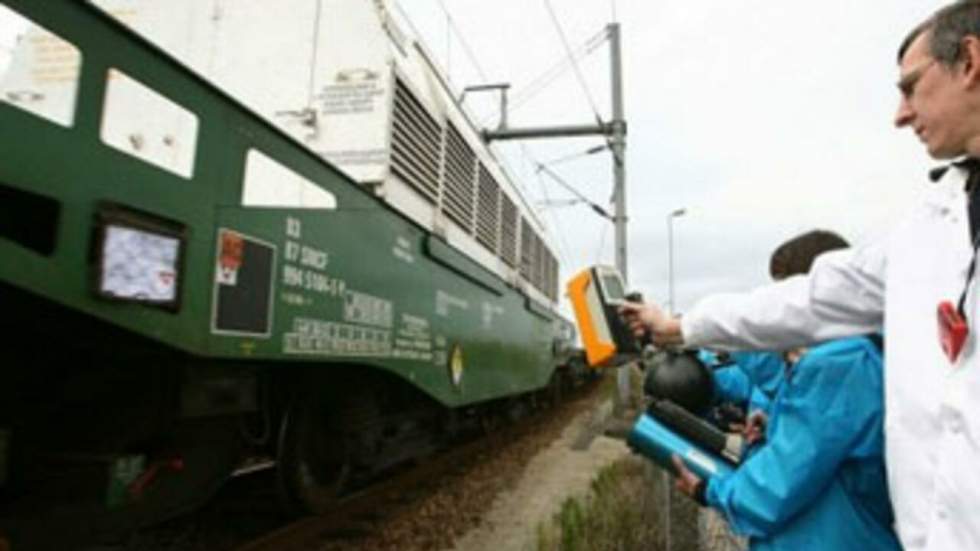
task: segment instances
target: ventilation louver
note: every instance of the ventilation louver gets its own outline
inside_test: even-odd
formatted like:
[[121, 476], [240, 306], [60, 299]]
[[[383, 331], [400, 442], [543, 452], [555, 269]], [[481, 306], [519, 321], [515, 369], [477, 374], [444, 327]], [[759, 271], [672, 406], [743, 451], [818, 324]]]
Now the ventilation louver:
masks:
[[474, 209], [474, 186], [476, 162], [476, 157], [472, 149], [454, 127], [448, 124], [445, 142], [444, 174], [443, 178], [444, 192], [442, 206], [442, 210], [445, 214], [468, 232], [472, 232]]
[[522, 218], [521, 221], [520, 244], [520, 262], [519, 273], [530, 283], [531, 279], [533, 252], [534, 235], [530, 225], [527, 220]]
[[479, 168], [477, 212], [476, 223], [476, 239], [492, 252], [497, 253], [499, 211], [500, 213], [499, 186], [485, 166], [481, 164]]
[[518, 218], [516, 204], [506, 195], [501, 193], [501, 225], [499, 254], [501, 259], [508, 265], [512, 267], [516, 266], [517, 262], [517, 222]]
[[439, 160], [441, 145], [442, 128], [413, 95], [404, 83], [396, 79], [396, 84], [393, 117], [393, 128], [391, 142], [391, 165], [392, 171], [434, 205], [438, 201], [439, 191]]

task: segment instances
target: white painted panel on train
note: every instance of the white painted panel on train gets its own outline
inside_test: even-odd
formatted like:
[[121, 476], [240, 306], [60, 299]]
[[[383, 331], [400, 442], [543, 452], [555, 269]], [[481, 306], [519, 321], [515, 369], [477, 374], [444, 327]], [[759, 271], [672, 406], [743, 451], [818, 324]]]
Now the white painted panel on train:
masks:
[[73, 124], [76, 98], [82, 55], [75, 46], [43, 28], [5, 6], [0, 5], [0, 100], [68, 128]]
[[189, 178], [193, 175], [198, 129], [198, 121], [196, 115], [157, 92], [116, 69], [110, 69], [106, 89], [101, 127], [101, 138], [106, 144], [149, 163], [168, 170], [185, 178]]
[[165, 3], [151, 0], [91, 0], [92, 4], [111, 15], [170, 54], [240, 102], [346, 172], [353, 179], [364, 182], [379, 182], [387, 175], [387, 117], [391, 87], [387, 36], [378, 21], [377, 2], [342, 0], [171, 0]]
[[247, 156], [242, 199], [242, 206], [333, 209], [337, 208], [335, 196], [259, 151], [251, 149]]

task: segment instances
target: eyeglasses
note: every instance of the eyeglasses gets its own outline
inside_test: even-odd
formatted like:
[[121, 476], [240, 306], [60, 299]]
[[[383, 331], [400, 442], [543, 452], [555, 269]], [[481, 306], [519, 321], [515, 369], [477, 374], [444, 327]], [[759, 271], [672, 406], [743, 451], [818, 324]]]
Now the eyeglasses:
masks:
[[911, 98], [914, 93], [917, 84], [927, 71], [936, 63], [936, 59], [932, 59], [900, 78], [897, 85], [902, 95], [906, 100]]

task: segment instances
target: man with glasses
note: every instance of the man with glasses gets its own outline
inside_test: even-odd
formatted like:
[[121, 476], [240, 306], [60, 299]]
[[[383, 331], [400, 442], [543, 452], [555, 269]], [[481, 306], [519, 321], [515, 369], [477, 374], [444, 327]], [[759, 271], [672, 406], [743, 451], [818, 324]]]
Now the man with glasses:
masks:
[[980, 244], [980, 199], [974, 199], [980, 175], [980, 0], [960, 1], [943, 8], [913, 30], [898, 51], [900, 102], [894, 123], [912, 129], [933, 158], [957, 161], [930, 174], [933, 183], [928, 198], [884, 239], [851, 250], [828, 253], [818, 259], [808, 276], [798, 276], [739, 295], [717, 295], [704, 298], [681, 319], [668, 316], [654, 305], [628, 305], [622, 309], [636, 333], [649, 332], [657, 344], [728, 349], [786, 349], [836, 338], [884, 330], [885, 340], [885, 413], [886, 461], [897, 530], [905, 549], [944, 551], [980, 549], [980, 347], [976, 336], [980, 331], [980, 308], [976, 280], [976, 246]]

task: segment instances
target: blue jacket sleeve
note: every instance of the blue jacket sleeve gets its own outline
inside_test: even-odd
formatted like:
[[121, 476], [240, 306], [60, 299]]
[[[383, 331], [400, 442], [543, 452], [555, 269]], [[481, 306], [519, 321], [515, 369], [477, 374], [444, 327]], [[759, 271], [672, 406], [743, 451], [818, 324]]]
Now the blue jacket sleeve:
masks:
[[756, 537], [770, 536], [823, 492], [852, 451], [880, 418], [882, 397], [880, 355], [863, 339], [847, 339], [813, 349], [798, 362], [777, 398], [767, 434], [767, 443], [729, 476], [710, 479], [706, 489], [706, 503], [724, 513], [736, 533]]
[[717, 369], [713, 372], [715, 395], [716, 402], [731, 402], [742, 405], [748, 402], [753, 390], [748, 378], [741, 369], [733, 365]]
[[775, 396], [778, 389], [783, 380], [786, 364], [781, 354], [774, 352], [747, 352], [735, 352], [731, 354], [731, 359], [749, 378], [750, 384], [759, 388], [771, 399]]

